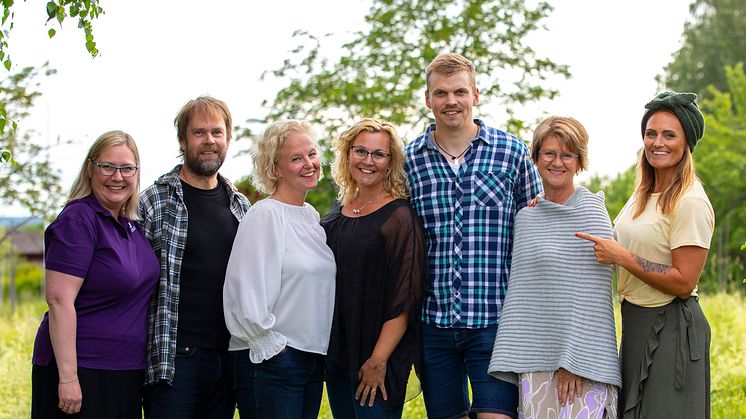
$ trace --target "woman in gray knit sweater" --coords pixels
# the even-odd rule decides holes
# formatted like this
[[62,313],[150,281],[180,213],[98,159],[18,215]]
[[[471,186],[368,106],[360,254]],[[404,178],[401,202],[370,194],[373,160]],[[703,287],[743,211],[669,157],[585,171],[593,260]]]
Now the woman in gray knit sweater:
[[516,215],[511,273],[506,300],[495,341],[489,372],[497,378],[517,384],[519,391],[519,418],[568,417],[615,418],[617,414],[617,395],[621,380],[617,352],[611,283],[611,267],[596,262],[592,243],[576,238],[574,233],[582,231],[601,237],[612,237],[612,229],[602,193],[594,194],[582,187],[576,187],[573,182],[575,174],[586,168],[588,133],[576,119],[554,116],[540,123],[535,132],[532,143],[532,158],[542,178],[545,193],[533,207],[526,207]]

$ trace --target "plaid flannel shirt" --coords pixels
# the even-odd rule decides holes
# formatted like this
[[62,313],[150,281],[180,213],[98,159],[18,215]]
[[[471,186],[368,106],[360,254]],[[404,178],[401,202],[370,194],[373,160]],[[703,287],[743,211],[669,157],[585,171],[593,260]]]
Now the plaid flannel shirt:
[[449,328],[481,328],[498,323],[506,292],[511,260],[513,226],[515,213],[543,190],[539,174],[531,162],[528,148],[519,138],[485,125],[483,121],[475,118],[480,130],[455,174],[447,160],[438,150],[431,137],[436,125],[430,125],[425,133],[406,146],[406,164],[411,191],[411,201],[425,229],[429,267],[429,281],[423,304],[423,322],[433,326]]
[[[187,209],[184,204],[182,185],[178,175],[181,165],[177,165],[172,171],[162,176],[141,193],[139,210],[143,229],[160,261],[161,272],[157,291],[151,302],[148,317],[148,334],[146,358],[147,365],[145,383],[150,384],[163,380],[172,381],[174,377],[180,289],[180,277],[182,260],[186,245],[188,220]],[[239,222],[250,206],[248,199],[242,194],[226,179],[218,175],[219,182],[225,187],[230,199],[230,210]]]

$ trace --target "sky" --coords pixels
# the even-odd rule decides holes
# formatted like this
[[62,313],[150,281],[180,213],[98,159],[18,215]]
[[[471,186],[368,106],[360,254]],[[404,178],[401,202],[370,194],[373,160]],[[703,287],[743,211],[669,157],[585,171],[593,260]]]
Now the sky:
[[[13,70],[49,63],[58,73],[40,81],[42,95],[26,120],[18,121],[21,130],[34,129],[38,143],[54,145],[49,156],[61,171],[63,187],[70,187],[91,143],[104,132],[119,129],[130,133],[138,144],[141,157],[141,183],[143,188],[180,162],[173,119],[184,102],[205,93],[226,101],[231,110],[235,124],[267,115],[261,101],[273,99],[282,81],[260,81],[262,72],[278,68],[297,44],[291,34],[300,28],[314,34],[333,33],[342,40],[363,27],[370,0],[266,1],[129,0],[101,2],[106,13],[93,23],[99,56],[91,59],[84,46],[83,32],[77,28],[77,21],[69,18],[61,25],[45,25],[45,2],[35,1],[16,2],[14,26],[9,39]],[[689,17],[689,0],[634,0],[620,1],[549,0],[555,9],[544,22],[548,30],[532,34],[527,42],[539,55],[569,66],[573,78],[552,81],[560,93],[559,98],[527,106],[518,116],[530,121],[545,115],[573,116],[584,124],[589,133],[589,170],[578,178],[579,182],[592,174],[613,176],[633,165],[641,143],[640,122],[644,105],[659,91],[655,78],[681,46],[684,23]],[[235,156],[249,144],[241,141],[230,144],[229,156],[220,172],[235,181],[251,173],[250,156]],[[500,128],[502,111],[481,105],[475,113],[489,124]],[[0,216],[24,215],[23,209],[0,204]],[[46,30],[56,28],[57,35],[49,40]]]

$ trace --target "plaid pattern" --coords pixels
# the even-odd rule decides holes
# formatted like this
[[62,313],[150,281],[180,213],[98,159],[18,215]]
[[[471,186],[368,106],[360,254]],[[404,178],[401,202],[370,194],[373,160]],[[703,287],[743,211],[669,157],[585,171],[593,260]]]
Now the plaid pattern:
[[480,128],[456,174],[446,159],[439,153],[431,137],[436,125],[429,126],[425,133],[406,146],[407,166],[413,206],[421,220],[426,232],[430,280],[423,304],[423,322],[438,327],[467,328],[480,328],[498,323],[507,289],[507,281],[510,268],[514,214],[543,190],[540,177],[530,160],[528,148],[519,138],[485,125],[483,121],[475,119]]
[[[145,383],[150,384],[163,380],[172,381],[174,376],[178,318],[178,309],[180,290],[179,278],[181,271],[182,259],[186,244],[188,219],[187,210],[184,204],[181,182],[178,175],[181,165],[177,165],[172,171],[162,176],[140,194],[140,205],[141,225],[156,254],[159,258],[161,270],[157,293],[153,296],[148,315],[148,334],[146,358],[147,365]],[[249,208],[250,204],[246,197],[236,191],[234,186],[225,178],[218,176],[219,181],[225,188],[230,197],[231,211],[239,221]]]

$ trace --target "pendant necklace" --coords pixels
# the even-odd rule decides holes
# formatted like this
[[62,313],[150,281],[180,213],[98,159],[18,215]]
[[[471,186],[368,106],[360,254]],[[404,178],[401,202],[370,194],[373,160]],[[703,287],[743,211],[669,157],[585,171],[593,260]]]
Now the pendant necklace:
[[378,199],[386,193],[386,191],[384,190],[370,200],[359,208],[354,208],[351,210],[352,214],[356,214],[354,215],[360,214],[363,209]]
[[450,157],[451,157],[454,163],[457,163],[459,158],[463,156],[469,149],[471,147],[471,143],[459,154],[458,155],[454,155],[450,153],[441,146],[438,142],[435,136],[435,134],[433,131],[432,137],[437,147],[444,153]]

